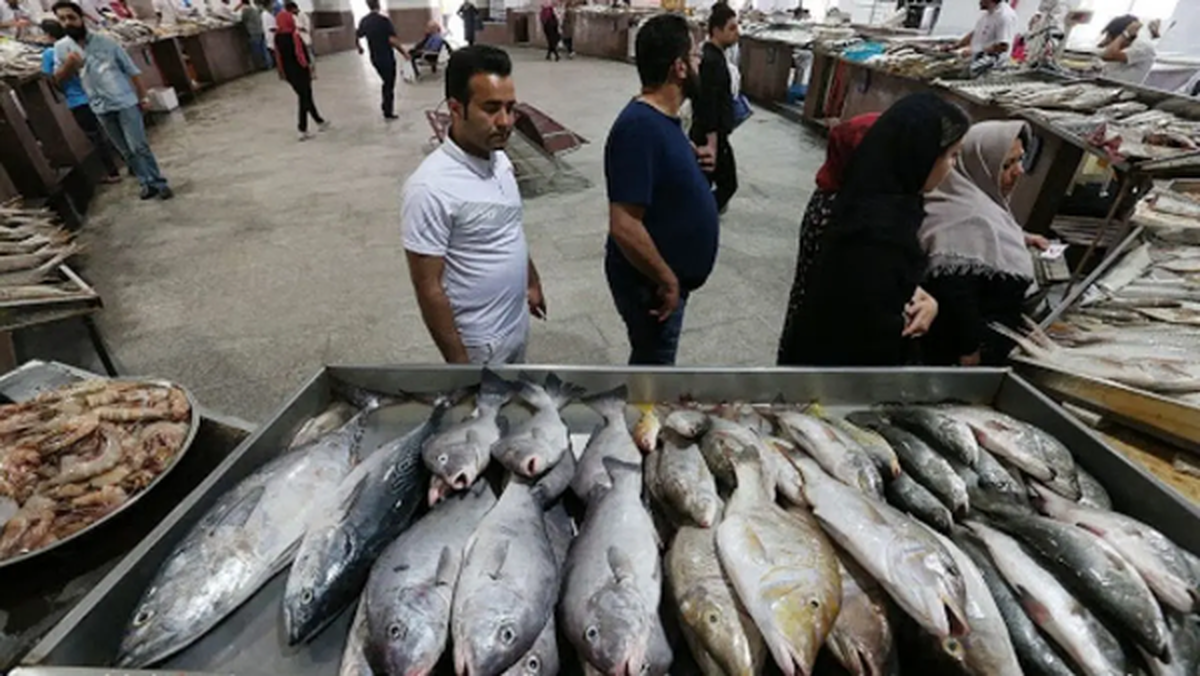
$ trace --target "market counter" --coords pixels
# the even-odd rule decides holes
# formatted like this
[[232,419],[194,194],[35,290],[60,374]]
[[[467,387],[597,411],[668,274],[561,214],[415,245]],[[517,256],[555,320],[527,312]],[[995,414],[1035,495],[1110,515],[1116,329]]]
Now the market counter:
[[44,197],[54,191],[58,183],[58,175],[35,136],[21,107],[17,93],[8,85],[0,82],[0,163],[6,171],[18,192],[28,197]]
[[197,81],[209,84],[217,84],[229,81],[248,74],[254,70],[249,44],[249,37],[244,27],[239,24],[210,30],[180,38],[183,48],[194,70]]
[[160,88],[167,85],[154,58],[153,43],[143,43],[125,45],[124,49],[141,72],[141,79],[147,88]]
[[603,12],[575,10],[574,47],[575,52],[582,55],[621,61],[629,61],[629,38],[631,29],[647,14],[636,12]]
[[45,78],[38,77],[22,81],[14,88],[30,126],[50,164],[57,167],[72,167],[84,163],[93,152],[91,143],[76,122],[60,91]]
[[757,103],[768,105],[785,101],[790,83],[793,57],[794,45],[780,41],[749,36],[743,36],[740,40],[741,66],[741,91]]

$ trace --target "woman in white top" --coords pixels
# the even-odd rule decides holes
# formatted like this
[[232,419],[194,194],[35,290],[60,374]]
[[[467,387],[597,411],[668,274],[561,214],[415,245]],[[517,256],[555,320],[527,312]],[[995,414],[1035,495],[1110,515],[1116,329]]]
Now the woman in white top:
[[1139,33],[1142,27],[1141,22],[1134,15],[1125,15],[1112,20],[1103,30],[1100,45],[1102,50],[1100,57],[1104,62],[1103,76],[1109,79],[1139,85],[1144,81],[1155,63],[1156,51],[1151,40],[1157,38],[1157,22],[1151,22],[1149,38],[1139,40]]

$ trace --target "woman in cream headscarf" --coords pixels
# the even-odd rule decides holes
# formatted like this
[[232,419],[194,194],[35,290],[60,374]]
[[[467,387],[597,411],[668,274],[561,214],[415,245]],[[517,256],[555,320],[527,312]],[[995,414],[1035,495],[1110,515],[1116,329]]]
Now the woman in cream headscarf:
[[1023,158],[1031,136],[1028,124],[1018,121],[990,121],[974,124],[964,138],[962,154],[954,171],[925,201],[926,215],[918,236],[930,262],[922,286],[939,301],[939,317],[922,342],[922,359],[931,364],[991,365],[1003,363],[1012,345],[986,327],[995,320],[1015,328],[1021,321],[1023,301],[1034,282],[1033,262],[1028,247],[1046,248],[1046,238],[1026,234],[1011,212],[1008,200],[1023,171]]

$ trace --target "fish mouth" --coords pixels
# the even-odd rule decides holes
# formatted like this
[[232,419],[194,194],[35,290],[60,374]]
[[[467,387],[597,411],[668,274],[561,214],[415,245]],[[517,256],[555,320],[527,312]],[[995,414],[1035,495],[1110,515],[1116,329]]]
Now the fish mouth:
[[949,635],[952,637],[964,637],[970,633],[970,628],[962,611],[953,604],[948,602],[943,602],[943,606],[949,629]]
[[469,487],[472,482],[470,477],[466,471],[462,471],[453,477],[450,483],[456,490],[464,490]]
[[537,476],[540,463],[538,457],[530,457],[525,462],[523,468],[527,477],[532,478]]

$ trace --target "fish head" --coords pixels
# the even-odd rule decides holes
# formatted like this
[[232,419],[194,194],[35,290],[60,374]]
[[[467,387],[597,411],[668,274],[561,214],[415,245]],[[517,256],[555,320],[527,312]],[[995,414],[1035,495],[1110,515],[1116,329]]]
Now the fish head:
[[[450,589],[445,585],[407,587],[398,591],[378,615],[369,609],[369,625],[373,628],[372,637],[379,636],[383,642],[368,641],[365,652],[367,660],[374,672],[410,676],[423,676],[432,673],[444,649],[447,637],[447,620],[450,615]],[[382,627],[382,631],[374,631],[374,627]]]
[[583,613],[582,635],[572,638],[584,660],[609,676],[638,676],[646,665],[652,610],[648,608],[631,580],[613,579],[589,598]]
[[716,522],[721,503],[715,492],[702,489],[698,482],[684,477],[673,476],[664,482],[664,491],[672,497],[672,502],[680,506],[686,514],[690,518],[698,525],[705,528],[713,526]]
[[708,415],[700,411],[688,409],[678,409],[671,412],[663,422],[663,426],[688,439],[696,439],[708,429]]
[[306,539],[293,563],[287,579],[283,606],[285,627],[290,646],[310,639],[343,609],[337,603],[353,596],[352,590],[340,588],[350,585],[350,576],[344,574],[347,563],[353,559],[357,544],[352,534],[343,528],[331,528],[310,542]]
[[544,653],[536,648],[525,654],[514,666],[504,672],[503,676],[538,676],[555,674],[559,673],[558,657],[556,651],[551,650]]
[[533,479],[543,474],[550,468],[551,459],[548,445],[538,436],[516,436],[503,439],[492,448],[492,456],[508,470],[518,475]]
[[740,615],[736,608],[719,601],[703,586],[694,586],[679,599],[679,609],[684,622],[701,642],[709,654],[726,674],[738,674],[751,673],[755,670],[751,650]]
[[500,673],[514,664],[528,651],[544,626],[547,618],[539,614],[518,591],[498,582],[478,594],[455,621],[454,642],[454,657],[456,673],[460,676],[475,676]]
[[439,477],[454,491],[465,490],[473,484],[480,471],[480,454],[477,442],[469,438],[449,443],[435,443],[427,445],[422,453],[426,467],[435,475]]
[[121,642],[116,663],[119,667],[140,668],[152,665],[171,653],[178,646],[181,639],[186,640],[175,629],[186,616],[188,612],[186,605],[175,600],[155,598],[155,590],[151,589],[135,611]]

